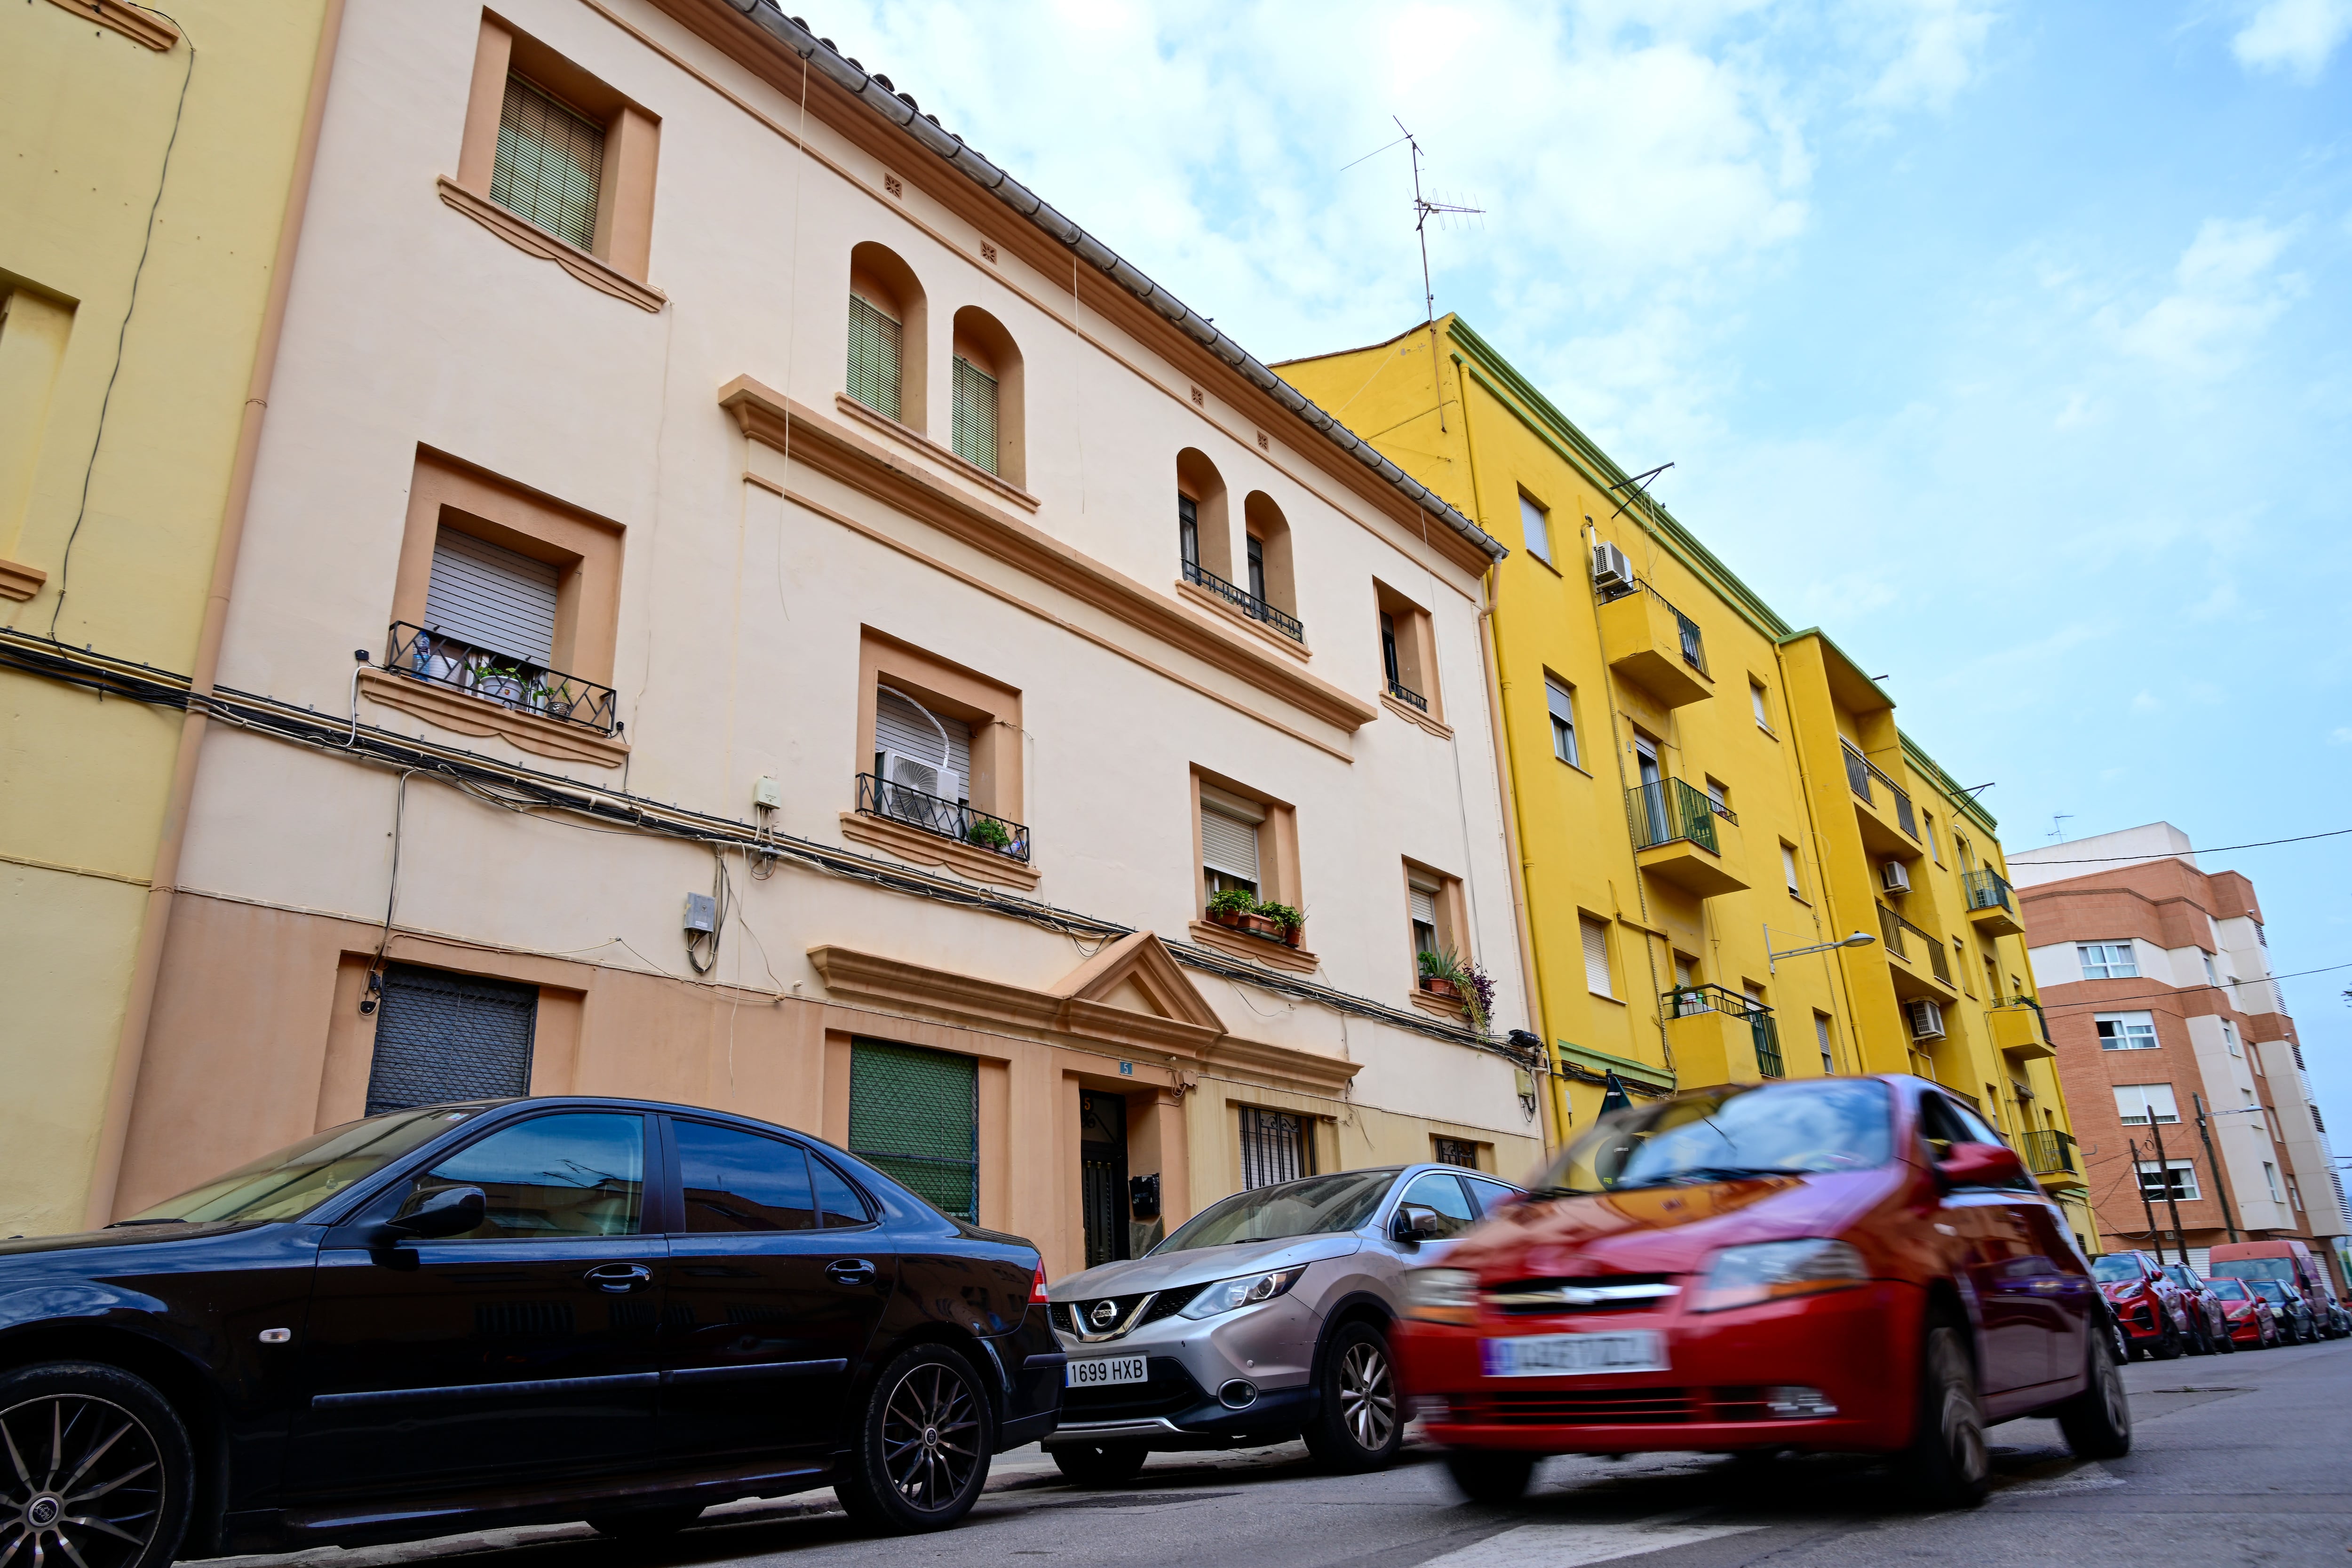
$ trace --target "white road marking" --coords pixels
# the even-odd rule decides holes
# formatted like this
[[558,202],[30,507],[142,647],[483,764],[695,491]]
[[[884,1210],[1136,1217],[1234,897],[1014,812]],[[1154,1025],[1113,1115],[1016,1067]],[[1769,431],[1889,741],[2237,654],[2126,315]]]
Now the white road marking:
[[1650,1553],[1761,1529],[1761,1525],[1691,1525],[1650,1520],[1619,1523],[1540,1522],[1520,1526],[1424,1563],[1422,1568],[1571,1568]]

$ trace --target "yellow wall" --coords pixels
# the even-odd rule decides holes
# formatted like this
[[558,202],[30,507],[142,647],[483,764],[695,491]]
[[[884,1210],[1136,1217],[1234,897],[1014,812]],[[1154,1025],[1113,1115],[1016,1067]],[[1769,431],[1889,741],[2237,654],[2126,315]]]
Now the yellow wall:
[[[1951,831],[1958,821],[1981,864],[2000,865],[1995,826],[1896,730],[1889,700],[1817,631],[1793,632],[1664,510],[1639,497],[1625,474],[1456,317],[1378,345],[1281,366],[1290,382],[1392,458],[1513,549],[1493,575],[1493,657],[1513,793],[1540,1026],[1560,1055],[1570,1126],[1590,1122],[1602,1092],[1590,1074],[1621,1065],[1625,1077],[1684,1088],[1758,1076],[1751,1033],[1722,1013],[1670,1020],[1660,997],[1676,985],[1678,957],[1697,982],[1760,994],[1773,1012],[1786,1076],[1824,1072],[1816,1019],[1827,1020],[1835,1072],[1922,1071],[1984,1105],[2006,1131],[2069,1127],[2052,1060],[2014,1061],[1993,1047],[1981,957],[1993,952],[2005,985],[2032,986],[2021,936],[1985,939],[1968,917]],[[1715,853],[1679,844],[1636,849],[1637,732],[1655,741],[1663,773],[1700,791],[1720,783],[1731,817],[1707,811]],[[1920,939],[1907,936],[1908,961],[1891,958],[1881,937],[1879,865],[1891,857],[1907,865],[1914,891],[1885,901],[1941,943],[1957,985],[1937,984]],[[1903,836],[1889,791],[1874,780],[1876,814],[1857,807],[1839,746],[1842,732],[1912,797],[1916,836]],[[1618,545],[1648,591],[1602,604],[1591,580],[1594,541]],[[1915,1053],[1897,990],[1944,1003],[1947,1040]],[[1555,756],[1546,676],[1573,688],[1579,763]],[[1588,983],[1581,921],[1604,921],[1612,975],[1606,997]],[[1547,511],[1550,563],[1528,547],[1521,498]],[[1872,944],[1775,962],[1767,956],[1859,931]],[[1700,628],[1704,672],[1682,658],[1677,614]],[[1781,846],[1797,853],[1800,891],[1786,887]],[[2032,1091],[2021,1111],[2013,1083]]]
[[[310,83],[325,0],[259,6],[192,0],[173,8],[186,35],[157,48],[44,0],[0,12],[0,652],[19,655],[28,637],[56,638],[169,669],[191,668]],[[95,697],[0,665],[0,1234],[74,1229],[81,1222],[167,805],[182,723],[171,711]]]

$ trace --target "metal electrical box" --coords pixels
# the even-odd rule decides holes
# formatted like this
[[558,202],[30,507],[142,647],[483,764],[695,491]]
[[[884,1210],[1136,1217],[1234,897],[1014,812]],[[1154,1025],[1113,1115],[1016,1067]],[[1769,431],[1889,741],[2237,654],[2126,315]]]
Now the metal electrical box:
[[709,933],[716,931],[716,904],[713,896],[690,892],[687,897],[683,929],[689,931]]

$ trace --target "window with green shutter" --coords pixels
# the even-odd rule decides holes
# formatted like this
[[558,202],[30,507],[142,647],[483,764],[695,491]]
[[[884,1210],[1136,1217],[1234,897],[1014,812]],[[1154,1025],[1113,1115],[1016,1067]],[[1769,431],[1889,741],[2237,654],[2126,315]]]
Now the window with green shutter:
[[998,472],[998,382],[959,355],[953,362],[951,446],[957,455],[993,474]]
[[855,293],[850,297],[846,388],[851,398],[892,420],[901,419],[901,324]]
[[977,1063],[971,1058],[874,1040],[853,1040],[849,1149],[946,1214],[969,1220],[977,1220]]
[[496,146],[490,199],[528,222],[583,249],[593,251],[605,132],[600,124],[568,109],[520,77],[508,78]]

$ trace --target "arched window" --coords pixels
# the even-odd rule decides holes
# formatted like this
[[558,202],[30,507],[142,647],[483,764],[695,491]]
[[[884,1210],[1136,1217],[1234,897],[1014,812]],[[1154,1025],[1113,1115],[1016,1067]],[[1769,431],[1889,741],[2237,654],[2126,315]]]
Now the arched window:
[[956,310],[953,321],[950,445],[957,455],[1016,486],[1024,485],[1022,357],[1010,334],[995,318],[982,309],[968,306]]
[[1207,456],[1196,448],[1181,449],[1176,458],[1177,526],[1181,578],[1213,591],[1216,584],[1202,581],[1204,574],[1227,584],[1232,582],[1231,539],[1225,487],[1221,476]]
[[878,414],[919,430],[925,428],[924,374],[925,297],[913,271],[893,252],[877,243],[857,244],[851,252],[845,391],[852,399]]
[[1286,635],[1303,642],[1303,627],[1298,620],[1290,530],[1278,506],[1264,491],[1252,491],[1244,500],[1246,565],[1243,585],[1261,607],[1253,612]]

